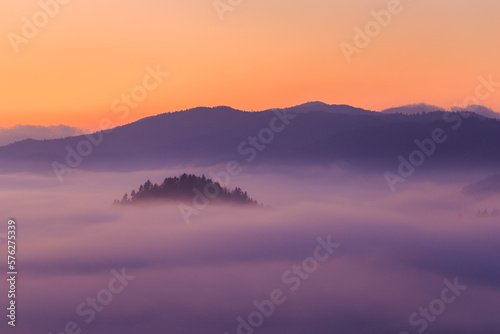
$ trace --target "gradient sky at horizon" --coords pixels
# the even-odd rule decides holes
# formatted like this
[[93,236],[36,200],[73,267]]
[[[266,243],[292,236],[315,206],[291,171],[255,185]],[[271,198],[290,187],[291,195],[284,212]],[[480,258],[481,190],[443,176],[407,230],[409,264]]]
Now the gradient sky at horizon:
[[[225,21],[220,20],[211,0],[146,0],[70,1],[25,45],[21,45],[19,54],[14,52],[7,35],[10,31],[21,35],[22,17],[31,18],[41,8],[37,0],[19,0],[0,4],[0,34],[4,37],[0,47],[2,58],[0,65],[0,106],[3,128],[19,124],[50,125],[63,124],[85,128],[97,128],[101,119],[110,118],[118,125],[156,114],[199,106],[227,105],[244,110],[259,110],[276,107],[285,107],[316,100],[332,104],[346,104],[373,110],[379,110],[399,105],[424,102],[448,108],[461,104],[467,96],[474,95],[480,76],[500,79],[498,60],[500,44],[495,38],[500,28],[500,2],[492,0],[472,1],[401,0],[403,9],[359,55],[353,55],[353,63],[347,64],[339,46],[343,41],[353,44],[355,26],[362,27],[373,18],[369,12],[386,8],[389,0],[349,1],[248,0],[225,14]],[[171,75],[122,121],[111,109],[112,102],[142,82],[147,66],[157,66]],[[496,92],[481,104],[500,112],[500,94]]]

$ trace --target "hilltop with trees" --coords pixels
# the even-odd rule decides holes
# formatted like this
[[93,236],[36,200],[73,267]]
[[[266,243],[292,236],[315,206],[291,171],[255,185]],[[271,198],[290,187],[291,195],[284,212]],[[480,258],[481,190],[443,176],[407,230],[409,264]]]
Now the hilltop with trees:
[[185,201],[192,201],[194,196],[201,195],[215,201],[221,201],[238,204],[253,205],[257,206],[261,204],[249,197],[246,191],[244,192],[241,188],[237,187],[231,190],[208,178],[203,175],[201,177],[191,174],[183,174],[179,177],[173,177],[165,178],[162,184],[154,184],[149,180],[140,186],[137,190],[133,189],[130,194],[125,193],[121,200],[115,200],[113,204],[129,205],[154,200],[163,200],[180,202]]

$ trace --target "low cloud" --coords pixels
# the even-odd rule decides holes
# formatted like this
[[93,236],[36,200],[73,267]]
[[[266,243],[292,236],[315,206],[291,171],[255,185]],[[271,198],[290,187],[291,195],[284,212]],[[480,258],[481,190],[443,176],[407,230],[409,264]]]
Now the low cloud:
[[[429,326],[427,333],[480,334],[494,333],[498,325],[498,302],[500,295],[498,260],[500,227],[495,217],[479,219],[475,215],[478,207],[497,207],[498,198],[476,199],[461,195],[461,190],[469,175],[460,177],[460,182],[443,182],[443,174],[423,183],[414,178],[397,194],[388,192],[381,176],[339,172],[328,168],[266,169],[261,166],[257,169],[249,168],[233,180],[231,186],[239,186],[273,209],[261,210],[223,205],[210,205],[186,226],[175,204],[140,206],[112,206],[112,200],[144,180],[159,182],[165,177],[179,175],[179,170],[146,171],[129,173],[95,173],[76,171],[70,181],[61,184],[48,177],[26,174],[0,175],[0,211],[16,219],[20,227],[19,249],[23,251],[22,292],[19,297],[20,310],[23,314],[16,329],[19,334],[38,333],[61,333],[70,321],[77,323],[82,332],[91,334],[180,333],[237,334],[238,316],[246,319],[256,309],[254,302],[269,300],[271,291],[281,289],[287,298],[255,333],[271,334],[280,333],[417,333],[418,328],[409,323],[409,316],[440,296],[444,280],[452,281],[456,278],[469,288]],[[292,292],[290,282],[283,282],[283,273],[314,254],[318,236],[342,245],[328,261],[320,263],[317,270],[301,282],[300,289]],[[89,323],[76,310],[78,305],[99,294],[108,287],[112,270],[123,271],[135,278],[126,289],[98,312],[94,321]],[[199,167],[184,170],[189,173],[208,174],[210,168]]]

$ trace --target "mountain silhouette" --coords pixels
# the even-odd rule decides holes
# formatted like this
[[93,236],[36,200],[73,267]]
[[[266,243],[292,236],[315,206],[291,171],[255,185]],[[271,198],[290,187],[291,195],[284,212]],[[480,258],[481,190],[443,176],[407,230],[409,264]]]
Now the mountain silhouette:
[[[96,133],[88,137],[84,135],[53,140],[27,140],[0,147],[0,172],[43,172],[54,173],[55,167],[67,166],[70,170],[74,168],[97,171],[124,171],[154,169],[172,166],[206,166],[235,160],[240,164],[324,164],[341,163],[348,168],[377,171],[397,167],[399,155],[406,157],[416,149],[415,140],[424,140],[431,137],[434,129],[442,129],[447,139],[444,143],[437,145],[435,154],[427,160],[423,168],[442,166],[452,169],[485,168],[498,168],[500,164],[500,122],[471,113],[455,113],[439,111],[408,115],[375,112],[342,105],[328,105],[317,101],[286,109],[267,110],[259,112],[247,112],[226,107],[205,108],[201,107],[188,110],[148,117],[132,123],[112,129],[109,133]],[[258,138],[258,147],[251,143],[252,138]]]

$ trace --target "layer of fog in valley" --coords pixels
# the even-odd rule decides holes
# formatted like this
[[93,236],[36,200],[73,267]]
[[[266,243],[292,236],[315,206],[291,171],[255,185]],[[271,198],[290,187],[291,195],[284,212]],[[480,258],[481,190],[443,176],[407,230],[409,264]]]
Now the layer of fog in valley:
[[[219,170],[217,166],[211,168],[119,173],[95,173],[76,171],[59,183],[56,178],[25,174],[1,175],[0,210],[18,221],[18,294],[19,314],[17,333],[61,333],[70,322],[88,334],[185,333],[315,333],[417,333],[418,329],[430,333],[464,333],[489,334],[497,331],[500,324],[500,270],[498,266],[500,216],[479,217],[476,211],[500,209],[498,196],[475,197],[462,193],[463,187],[488,175],[435,175],[431,178],[415,178],[390,191],[382,174],[357,174],[326,167],[304,168],[248,168],[232,178],[229,187],[240,187],[267,208],[261,209],[215,204],[200,208],[187,225],[176,204],[125,206],[112,206],[113,200],[148,180],[160,183],[165,177],[178,176],[185,172],[200,175]],[[293,273],[291,268],[314,256],[320,241],[341,244],[332,254],[322,247],[320,262],[299,274]],[[281,291],[280,301],[256,328],[248,324],[259,322],[255,305],[270,299],[273,291]],[[129,275],[121,290],[116,282],[111,301],[105,291],[117,272]],[[446,303],[441,302],[444,288],[458,281],[463,290],[445,292]],[[98,296],[96,309],[89,306],[88,299]],[[430,307],[429,317],[422,315],[420,309]]]

